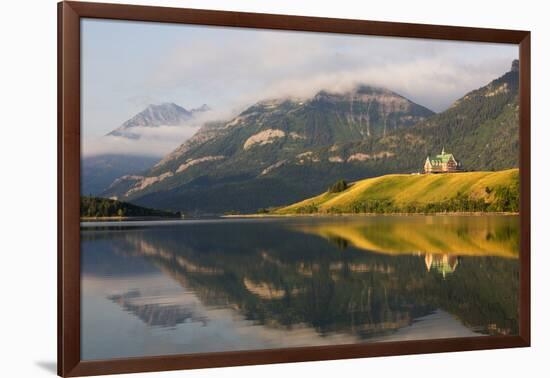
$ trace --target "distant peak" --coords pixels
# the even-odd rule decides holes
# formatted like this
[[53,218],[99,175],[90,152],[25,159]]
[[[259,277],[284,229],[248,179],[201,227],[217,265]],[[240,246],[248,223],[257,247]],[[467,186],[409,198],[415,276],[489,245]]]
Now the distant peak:
[[345,97],[351,95],[397,95],[388,89],[380,87],[364,84],[358,84],[351,89],[347,91],[343,92],[334,92],[327,90],[321,90],[313,97],[317,99],[329,97]]
[[519,72],[519,60],[515,59],[517,60],[513,60],[510,71],[513,72]]
[[172,102],[164,102],[158,105],[154,105],[152,106],[167,107],[175,107],[180,108],[180,106]]
[[149,104],[146,108],[129,119],[116,129],[107,134],[108,135],[121,136],[133,139],[138,139],[140,138],[139,134],[127,132],[127,130],[136,127],[146,127],[169,126],[181,125],[193,117],[192,113],[188,111],[184,108],[172,102],[165,102],[158,104]]
[[393,92],[385,88],[378,87],[370,85],[362,84],[360,84],[355,87],[354,91],[357,93],[382,93],[384,94],[393,93]]
[[191,111],[192,113],[197,112],[204,112],[209,111],[212,109],[206,104],[204,104],[200,106],[201,107],[191,109]]

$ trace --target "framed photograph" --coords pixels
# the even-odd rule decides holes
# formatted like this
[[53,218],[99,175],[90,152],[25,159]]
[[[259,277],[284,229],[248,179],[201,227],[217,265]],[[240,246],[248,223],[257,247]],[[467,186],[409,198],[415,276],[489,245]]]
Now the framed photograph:
[[521,31],[77,2],[61,2],[59,9],[58,88],[59,181],[58,192],[58,375],[77,376],[517,347],[530,346],[530,32]]

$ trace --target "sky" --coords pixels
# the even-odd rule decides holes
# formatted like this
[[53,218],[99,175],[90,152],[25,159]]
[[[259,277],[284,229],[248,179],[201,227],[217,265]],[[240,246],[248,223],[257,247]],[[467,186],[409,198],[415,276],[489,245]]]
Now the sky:
[[[188,109],[207,104],[213,109],[209,116],[214,119],[228,119],[258,101],[289,96],[307,98],[322,90],[342,92],[361,84],[385,87],[437,112],[443,111],[465,94],[486,84],[509,70],[512,60],[518,58],[518,45],[447,41],[253,29],[91,19],[82,19],[81,26],[82,129],[84,154],[91,154],[110,149],[118,149],[117,143],[106,143],[102,136],[117,127],[150,104],[173,102]],[[161,134],[149,147],[152,154],[162,155],[181,143],[169,130],[165,139]],[[127,146],[121,150],[131,153],[137,147],[142,150],[147,146]],[[179,138],[189,137],[188,132]]]

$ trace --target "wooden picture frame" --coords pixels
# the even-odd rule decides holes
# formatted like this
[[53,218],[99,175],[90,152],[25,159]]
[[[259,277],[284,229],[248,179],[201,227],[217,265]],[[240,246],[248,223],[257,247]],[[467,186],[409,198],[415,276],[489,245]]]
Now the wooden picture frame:
[[[58,375],[63,376],[78,376],[245,365],[354,358],[519,347],[529,347],[530,341],[530,99],[530,31],[505,30],[323,18],[144,6],[74,2],[60,2],[58,6]],[[81,18],[91,18],[267,29],[433,39],[518,44],[520,53],[520,98],[519,102],[520,136],[520,220],[521,224],[520,255],[519,335],[390,342],[345,345],[195,354],[106,360],[82,361],[80,355],[80,241],[79,208],[81,86],[80,79],[80,22]]]

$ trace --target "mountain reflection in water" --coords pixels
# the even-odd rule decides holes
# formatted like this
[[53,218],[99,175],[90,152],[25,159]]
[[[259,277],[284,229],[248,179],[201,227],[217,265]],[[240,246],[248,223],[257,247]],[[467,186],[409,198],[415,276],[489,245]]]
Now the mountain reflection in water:
[[519,242],[519,222],[516,216],[384,216],[374,217],[303,218],[246,220],[184,221],[159,226],[152,223],[125,223],[82,228],[82,358],[89,359],[272,348],[282,347],[482,335],[514,334],[518,332]]

